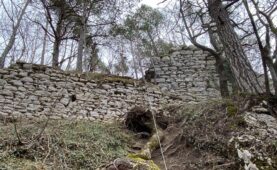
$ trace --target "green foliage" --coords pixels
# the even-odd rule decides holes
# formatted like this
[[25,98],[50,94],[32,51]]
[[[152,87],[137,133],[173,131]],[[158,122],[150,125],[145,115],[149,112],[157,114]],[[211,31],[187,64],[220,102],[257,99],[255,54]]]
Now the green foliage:
[[164,19],[164,17],[162,13],[161,12],[146,5],[142,5],[133,15],[128,15],[125,20],[123,25],[116,25],[112,28],[111,32],[114,36],[118,35],[122,35],[123,36],[127,39],[132,39],[137,36],[147,33],[155,33],[157,29],[162,23]]
[[156,9],[153,9],[153,8],[146,5],[142,5],[136,12],[133,16],[129,16],[129,20],[128,17],[125,23],[128,27],[129,25],[133,28],[137,28],[137,30],[140,30],[146,32],[152,32],[156,31],[156,29],[162,22],[164,18],[164,17],[161,13],[161,12]]
[[158,38],[158,36],[165,18],[161,12],[146,5],[142,5],[141,7],[137,9],[135,13],[127,16],[123,24],[121,25],[116,25],[110,30],[110,34],[114,36],[120,36],[136,45],[136,49],[140,56],[147,57],[157,57],[156,55],[162,56],[168,54],[173,45]]

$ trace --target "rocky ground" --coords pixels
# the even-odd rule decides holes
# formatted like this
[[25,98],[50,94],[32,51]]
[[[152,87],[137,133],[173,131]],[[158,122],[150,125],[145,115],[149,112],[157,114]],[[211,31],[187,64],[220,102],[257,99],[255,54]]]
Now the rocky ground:
[[[163,114],[167,117],[168,123],[166,128],[162,134],[162,147],[166,164],[165,164],[161,154],[161,150],[157,148],[154,152],[151,153],[151,158],[146,158],[138,154],[136,158],[143,158],[144,161],[139,162],[132,158],[128,158],[129,166],[121,166],[123,161],[119,161],[117,169],[122,170],[129,170],[138,168],[145,169],[151,169],[155,170],[157,168],[152,164],[155,163],[160,169],[179,170],[186,170],[213,169],[224,170],[228,169],[233,170],[256,170],[260,169],[271,170],[277,169],[277,133],[276,106],[272,105],[276,101],[268,103],[263,98],[249,97],[242,97],[225,100],[212,101],[196,104],[190,104],[170,106],[163,109]],[[137,141],[136,148],[143,149],[137,152],[141,153],[146,146],[137,147],[144,142]],[[113,166],[108,166],[107,170],[112,170],[116,169],[114,163]]]
[[[198,169],[232,169],[236,170],[240,169],[251,170],[263,169],[270,170],[277,169],[277,123],[276,116],[269,112],[267,103],[263,101],[259,103],[254,103],[251,107],[250,100],[246,99],[245,101],[230,101],[210,103],[196,107],[196,114],[188,114],[182,123],[174,124],[168,127],[165,133],[165,139],[163,142],[164,151],[168,168],[173,170]],[[153,160],[163,169],[164,165],[158,150],[153,155]]]

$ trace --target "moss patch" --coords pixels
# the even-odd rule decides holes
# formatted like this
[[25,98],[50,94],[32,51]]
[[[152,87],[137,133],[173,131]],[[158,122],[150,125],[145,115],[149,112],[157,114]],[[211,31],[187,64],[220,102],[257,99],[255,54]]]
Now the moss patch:
[[160,170],[160,168],[151,160],[146,160],[142,158],[137,155],[133,154],[129,154],[128,157],[134,164],[133,170],[138,170],[142,169],[147,170]]
[[93,73],[89,72],[85,73],[80,73],[72,72],[78,74],[80,78],[82,78],[88,80],[93,80],[98,82],[99,83],[121,83],[125,85],[130,84],[139,84],[143,83],[142,81],[133,79],[133,78],[125,76],[110,75],[98,73]]
[[236,104],[231,100],[225,100],[227,114],[229,117],[233,117],[237,115],[238,113],[238,107],[234,105]]

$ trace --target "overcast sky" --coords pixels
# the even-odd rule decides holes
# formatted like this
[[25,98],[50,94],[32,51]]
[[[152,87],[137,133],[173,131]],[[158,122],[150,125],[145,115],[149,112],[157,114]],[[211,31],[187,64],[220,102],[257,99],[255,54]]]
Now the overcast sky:
[[145,4],[150,6],[154,8],[157,7],[161,6],[162,5],[157,6],[159,5],[156,5],[164,0],[142,0],[141,3],[141,4]]

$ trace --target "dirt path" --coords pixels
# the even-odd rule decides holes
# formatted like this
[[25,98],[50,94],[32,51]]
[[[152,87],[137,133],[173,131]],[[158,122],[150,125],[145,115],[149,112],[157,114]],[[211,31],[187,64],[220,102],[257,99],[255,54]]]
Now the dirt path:
[[[165,138],[162,143],[165,158],[168,170],[199,170],[199,169],[203,170],[208,169],[218,170],[229,169],[225,168],[231,163],[223,157],[217,156],[211,152],[204,150],[198,149],[194,146],[187,143],[186,142],[182,129],[177,127],[177,125],[173,125],[168,127],[165,133]],[[152,155],[152,160],[162,169],[160,170],[165,170],[165,166],[162,158],[160,150],[156,150]]]

